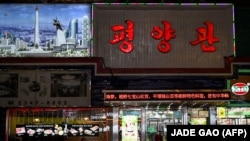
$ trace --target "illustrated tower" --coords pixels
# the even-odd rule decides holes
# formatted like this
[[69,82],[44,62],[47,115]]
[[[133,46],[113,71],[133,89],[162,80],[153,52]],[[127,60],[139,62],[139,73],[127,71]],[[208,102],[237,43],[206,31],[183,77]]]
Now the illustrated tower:
[[36,9],[35,17],[35,26],[34,39],[34,43],[35,47],[39,47],[40,40],[39,35],[39,13],[38,6],[36,6],[36,7],[35,11]]
[[78,38],[78,19],[72,19],[71,21],[70,19],[69,26],[69,33],[70,37],[68,37],[75,40],[75,42],[76,42]]
[[90,47],[90,21],[88,16],[84,16],[82,20],[83,21],[82,24],[82,46],[86,48],[89,47]]

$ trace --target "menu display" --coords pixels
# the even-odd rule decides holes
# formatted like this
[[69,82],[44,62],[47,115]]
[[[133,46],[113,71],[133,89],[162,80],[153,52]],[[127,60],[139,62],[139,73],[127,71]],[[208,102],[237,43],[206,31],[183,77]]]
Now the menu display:
[[78,125],[71,125],[69,128],[69,135],[72,136],[80,136],[84,135],[84,131],[85,127],[84,129],[83,125],[82,125],[76,124]]
[[44,130],[43,125],[37,124],[38,125],[31,124],[27,124],[29,125],[25,125],[26,133],[28,136],[34,136],[43,135]]
[[99,134],[99,125],[84,125],[84,135],[89,136],[98,136]]
[[98,136],[99,134],[99,125],[97,124],[56,124],[26,124],[24,125],[16,125],[16,136],[31,136],[29,137],[36,136]]
[[54,125],[50,124],[45,124],[47,125],[43,125],[43,129],[41,128],[40,128],[42,133],[39,135],[43,134],[45,136],[51,136],[55,135],[55,134],[54,130],[55,132]]
[[207,119],[205,118],[191,118],[190,121],[191,125],[206,125],[207,123]]
[[26,130],[24,125],[16,125],[16,135],[19,136],[23,136],[26,132]]
[[204,110],[202,110],[198,112],[199,117],[201,118],[205,118],[209,117],[209,112]]

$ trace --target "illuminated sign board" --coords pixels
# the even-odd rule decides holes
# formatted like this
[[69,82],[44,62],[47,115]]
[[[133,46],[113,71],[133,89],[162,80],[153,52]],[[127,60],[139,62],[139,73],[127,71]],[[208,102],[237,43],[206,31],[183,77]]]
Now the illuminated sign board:
[[112,92],[104,92],[105,94],[105,101],[146,101],[155,100],[153,101],[162,100],[229,100],[231,95],[229,91],[220,91],[206,92],[208,91],[202,92],[197,91],[191,92],[147,92],[134,92],[130,91],[126,92],[125,91],[119,92],[114,91]]
[[122,141],[136,141],[138,138],[138,116],[134,116],[130,115],[131,116],[122,116],[122,128],[121,126],[122,132]]
[[236,95],[244,95],[248,93],[249,91],[249,87],[250,83],[245,84],[245,83],[238,82],[238,83],[233,84],[231,88],[232,92]]
[[[234,40],[233,4],[223,4],[219,5],[213,4],[156,4],[103,4],[97,3],[93,5],[93,31],[94,56],[103,57],[106,65],[112,68],[197,68],[224,68],[225,63],[224,56],[229,56],[234,54]],[[199,62],[197,62],[197,58],[199,58]]]
[[224,107],[217,107],[217,117],[220,118],[226,118],[226,108]]
[[230,86],[229,86],[231,90],[232,94],[231,92],[231,99],[234,100],[240,100],[249,101],[250,99],[249,89],[250,83],[250,77],[247,73],[247,75],[239,75],[237,79],[231,79],[230,82]]

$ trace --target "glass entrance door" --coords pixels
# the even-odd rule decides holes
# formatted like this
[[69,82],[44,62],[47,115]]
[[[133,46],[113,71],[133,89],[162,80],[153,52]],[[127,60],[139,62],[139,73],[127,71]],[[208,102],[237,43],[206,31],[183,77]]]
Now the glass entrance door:
[[170,125],[180,125],[184,124],[183,119],[183,112],[181,109],[171,110],[168,109],[160,110],[156,108],[152,108],[154,109],[147,109],[146,112],[146,122],[147,120],[146,129],[146,141],[154,141],[156,137],[157,138],[162,138],[163,141],[166,141],[167,130],[167,126]]

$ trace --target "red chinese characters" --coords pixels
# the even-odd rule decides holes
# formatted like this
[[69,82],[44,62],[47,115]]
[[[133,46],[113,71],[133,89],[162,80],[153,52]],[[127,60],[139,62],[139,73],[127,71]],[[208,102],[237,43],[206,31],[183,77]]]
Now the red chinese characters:
[[[216,37],[214,37],[214,27],[213,23],[207,21],[207,22],[204,23],[207,25],[207,29],[206,27],[201,27],[197,28],[197,32],[199,33],[197,36],[197,40],[193,41],[190,42],[190,44],[194,46],[198,44],[201,44],[202,51],[205,52],[212,52],[216,51],[216,47],[212,45],[214,44],[213,43],[217,42],[220,40]],[[208,46],[203,42],[207,40]]]
[[115,94],[107,94],[106,96],[106,100],[115,100],[116,98]]
[[110,40],[109,41],[110,44],[115,44],[122,41],[122,42],[119,47],[121,51],[125,53],[129,53],[133,51],[134,47],[134,46],[132,42],[134,39],[134,25],[133,21],[129,20],[126,20],[127,28],[123,25],[115,25],[111,27],[112,31],[116,32],[114,34],[114,39]]
[[[158,50],[163,53],[167,53],[171,50],[171,46],[169,42],[171,39],[176,37],[174,33],[175,33],[175,29],[174,31],[171,27],[171,24],[167,21],[163,20],[162,23],[164,25],[164,29],[160,29],[162,28],[159,26],[154,26],[152,31],[151,32],[151,36],[155,39],[160,40],[158,39],[162,39],[160,43],[157,46]],[[164,37],[163,39],[161,38]]]

